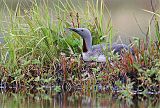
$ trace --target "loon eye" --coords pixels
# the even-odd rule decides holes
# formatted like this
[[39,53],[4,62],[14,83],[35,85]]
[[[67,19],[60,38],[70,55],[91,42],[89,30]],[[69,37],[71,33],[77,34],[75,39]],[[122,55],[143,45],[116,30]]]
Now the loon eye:
[[83,32],[85,30],[82,29],[81,31]]

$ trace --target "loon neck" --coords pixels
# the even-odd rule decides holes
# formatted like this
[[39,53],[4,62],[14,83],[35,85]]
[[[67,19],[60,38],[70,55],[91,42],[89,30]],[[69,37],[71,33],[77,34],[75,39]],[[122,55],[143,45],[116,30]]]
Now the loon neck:
[[92,50],[92,37],[90,36],[87,38],[83,38],[83,52],[87,52]]

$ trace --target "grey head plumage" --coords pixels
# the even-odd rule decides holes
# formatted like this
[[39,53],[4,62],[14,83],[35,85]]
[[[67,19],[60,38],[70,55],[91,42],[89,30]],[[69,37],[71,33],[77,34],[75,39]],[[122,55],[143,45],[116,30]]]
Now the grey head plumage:
[[69,28],[70,30],[75,32],[81,36],[83,40],[83,46],[86,45],[85,47],[86,47],[88,51],[91,51],[92,49],[92,39],[91,32],[86,28]]

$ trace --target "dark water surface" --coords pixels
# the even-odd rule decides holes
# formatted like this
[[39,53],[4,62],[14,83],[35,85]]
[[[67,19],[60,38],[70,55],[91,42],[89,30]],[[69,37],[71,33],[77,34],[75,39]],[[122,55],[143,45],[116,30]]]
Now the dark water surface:
[[90,92],[86,93],[78,92],[79,91],[75,92],[57,93],[47,93],[39,95],[37,94],[28,94],[22,93],[24,94],[5,93],[1,92],[0,97],[0,108],[131,108],[160,108],[159,98],[157,96],[155,97],[149,96],[149,98],[145,99],[144,97],[142,100],[142,97],[137,95],[131,100],[123,100],[117,99],[117,94],[112,95],[108,93],[99,93],[95,92],[91,93]]

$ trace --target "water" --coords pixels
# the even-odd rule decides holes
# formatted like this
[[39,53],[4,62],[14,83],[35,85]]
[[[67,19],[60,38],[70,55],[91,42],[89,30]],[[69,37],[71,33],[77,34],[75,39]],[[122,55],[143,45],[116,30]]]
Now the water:
[[111,95],[111,94],[104,92],[91,92],[86,93],[75,91],[77,92],[73,92],[55,93],[51,93],[53,92],[42,94],[42,93],[38,95],[39,94],[27,94],[23,93],[19,94],[9,93],[1,93],[0,96],[0,108],[131,108],[148,108],[146,107],[153,108],[160,108],[159,98],[150,96],[146,99],[142,99],[142,97],[137,95],[131,100],[123,100],[117,99],[117,95],[116,93]]

